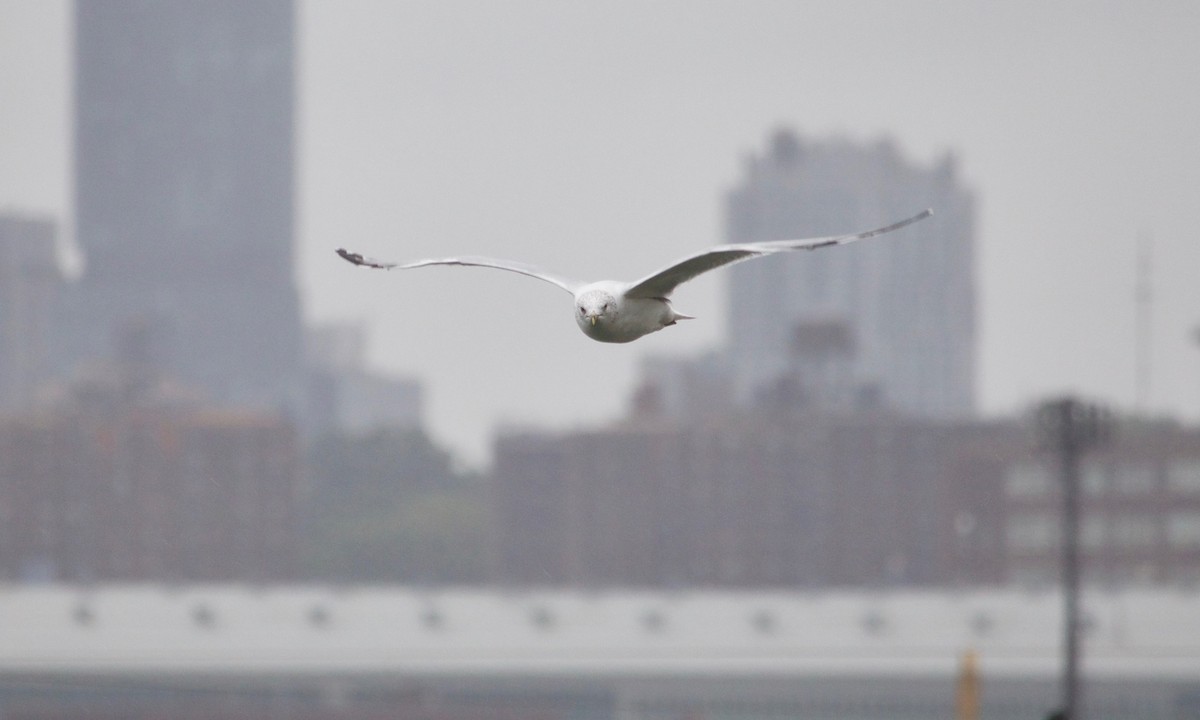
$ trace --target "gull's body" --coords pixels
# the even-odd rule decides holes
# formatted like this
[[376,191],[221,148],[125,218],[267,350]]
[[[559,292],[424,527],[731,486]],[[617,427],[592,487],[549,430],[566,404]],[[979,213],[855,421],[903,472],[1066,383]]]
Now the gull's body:
[[662,270],[631,283],[611,280],[584,283],[546,272],[532,266],[512,261],[473,256],[422,260],[404,264],[377,261],[342,249],[336,251],[343,259],[357,265],[379,269],[410,269],[434,265],[451,265],[487,267],[523,274],[555,285],[572,294],[574,301],[576,322],[587,336],[600,342],[627,343],[691,317],[677,312],[671,305],[669,297],[678,285],[703,273],[725,265],[760,256],[801,249],[810,250],[843,244],[897,230],[931,215],[930,209],[917,215],[885,227],[856,234],[816,238],[721,245],[682,259]]
[[576,311],[575,318],[581,330],[592,339],[603,342],[620,343],[630,342],[649,333],[674,324],[677,320],[693,318],[676,312],[667,298],[646,298],[627,295],[629,284],[616,281],[601,281],[582,286],[575,296]]

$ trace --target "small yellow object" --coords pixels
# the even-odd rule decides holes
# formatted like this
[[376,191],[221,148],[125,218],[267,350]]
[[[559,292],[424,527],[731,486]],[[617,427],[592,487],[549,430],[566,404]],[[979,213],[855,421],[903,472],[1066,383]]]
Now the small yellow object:
[[962,658],[957,686],[955,720],[977,720],[979,716],[980,687],[980,681],[977,662],[977,653],[973,650],[967,650]]

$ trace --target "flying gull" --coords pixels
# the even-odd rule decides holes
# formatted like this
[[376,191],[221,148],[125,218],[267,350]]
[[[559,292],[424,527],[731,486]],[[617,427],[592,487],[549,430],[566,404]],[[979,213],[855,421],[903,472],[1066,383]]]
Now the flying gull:
[[932,215],[928,209],[916,215],[890,225],[861,233],[817,238],[742,243],[719,245],[679,260],[667,267],[634,282],[606,280],[595,282],[579,282],[520,262],[476,256],[427,259],[403,264],[380,261],[338,247],[336,253],[351,264],[376,269],[409,269],[437,265],[455,265],[493,268],[517,273],[548,282],[572,294],[575,305],[575,320],[586,336],[601,342],[626,343],[675,324],[678,320],[694,318],[675,311],[669,300],[671,293],[681,284],[701,274],[723,266],[756,257],[797,250],[811,250],[845,244],[898,230]]

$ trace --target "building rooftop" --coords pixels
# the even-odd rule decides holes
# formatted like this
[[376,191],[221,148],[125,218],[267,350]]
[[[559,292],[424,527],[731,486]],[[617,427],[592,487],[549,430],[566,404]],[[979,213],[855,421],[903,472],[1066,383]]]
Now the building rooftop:
[[[1061,598],[1054,592],[992,591],[900,592],[512,591],[457,589],[114,585],[110,586],[0,586],[0,675],[207,676],[283,675],[569,677],[671,676],[675,677],[954,676],[964,651],[975,650],[983,676],[1054,678],[1059,670]],[[1085,677],[1200,681],[1200,592],[1148,589],[1089,593],[1085,597]]]

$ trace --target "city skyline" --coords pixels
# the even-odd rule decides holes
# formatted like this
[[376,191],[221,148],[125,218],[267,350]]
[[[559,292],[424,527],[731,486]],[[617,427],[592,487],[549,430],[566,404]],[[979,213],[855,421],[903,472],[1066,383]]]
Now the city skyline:
[[[780,125],[812,138],[893,139],[902,153],[924,164],[952,152],[979,200],[979,407],[985,414],[1014,413],[1050,392],[1082,392],[1127,408],[1137,401],[1135,285],[1138,237],[1152,239],[1151,385],[1145,409],[1195,420],[1200,413],[1200,357],[1190,332],[1200,321],[1200,246],[1188,235],[1200,220],[1193,188],[1200,186],[1200,101],[1195,94],[1200,52],[1191,38],[1200,10],[1184,2],[1134,9],[1120,3],[993,6],[830,4],[556,6],[539,4],[426,7],[298,4],[298,278],[310,321],[363,320],[371,328],[374,366],[423,380],[433,435],[476,460],[486,454],[494,426],[506,423],[561,427],[596,424],[624,412],[639,361],[648,354],[692,355],[723,342],[722,278],[705,279],[680,294],[677,305],[701,320],[639,348],[594,348],[561,320],[570,307],[543,303],[543,288],[467,270],[366,278],[332,256],[338,244],[397,259],[460,253],[521,257],[567,273],[589,268],[614,278],[721,241],[721,198],[736,182],[739,161]],[[0,209],[52,216],[72,238],[69,3],[0,0],[0,93],[11,100],[0,113]],[[522,328],[503,327],[478,309],[484,297],[502,292],[529,315]],[[620,268],[603,244],[612,243],[640,262]]]

